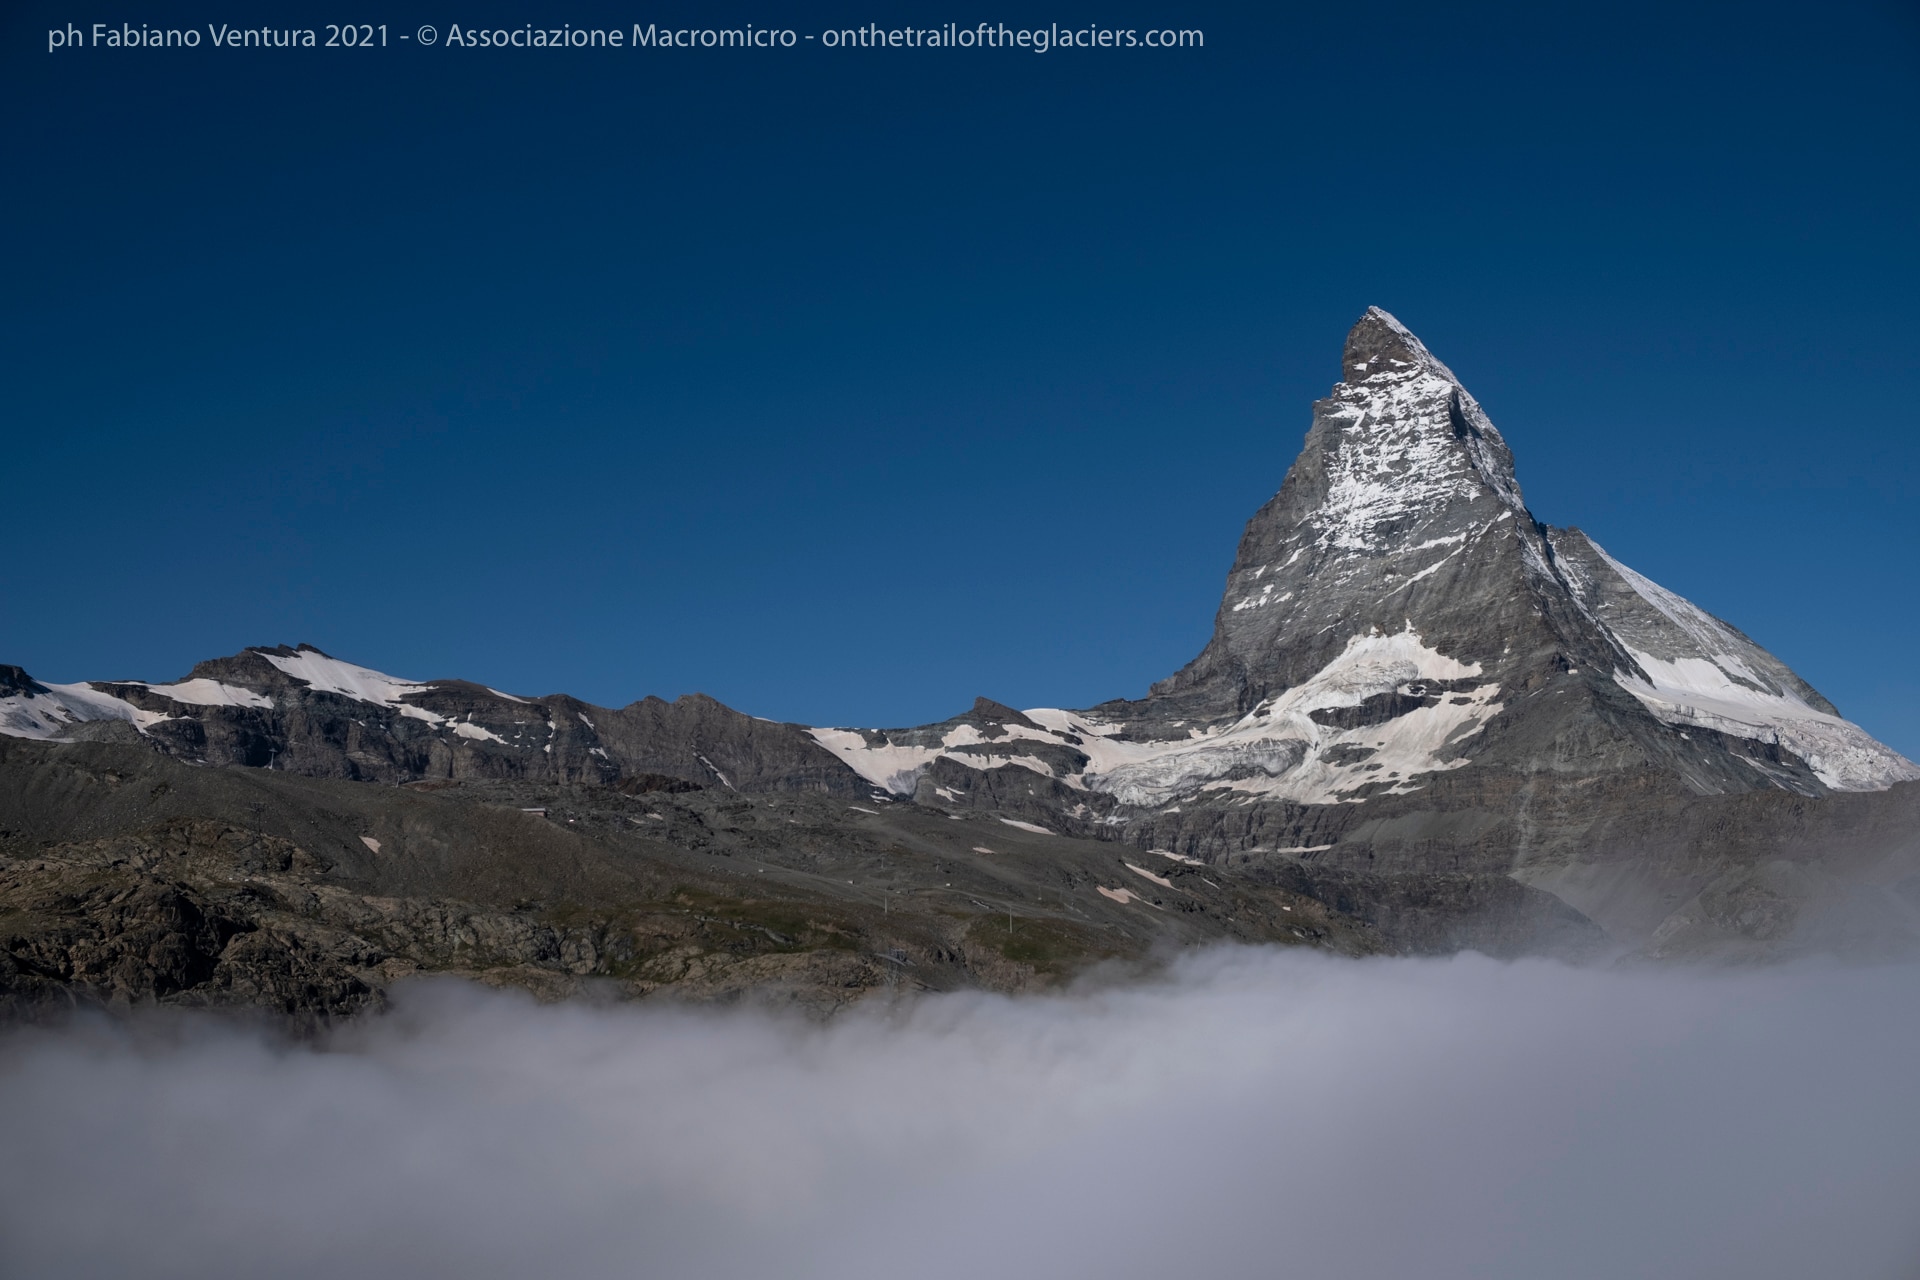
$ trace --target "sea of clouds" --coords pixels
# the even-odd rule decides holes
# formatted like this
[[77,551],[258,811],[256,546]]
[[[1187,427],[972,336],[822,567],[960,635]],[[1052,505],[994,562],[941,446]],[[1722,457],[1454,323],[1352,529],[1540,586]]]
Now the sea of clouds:
[[1483,959],[1351,961],[1276,950],[1224,949],[1187,956],[1159,978],[1044,997],[939,996],[815,1022],[767,1011],[696,1012],[661,1006],[551,1006],[451,982],[402,988],[394,1011],[305,1048],[210,1017],[103,1019],[0,1036],[0,1273],[26,1276],[269,1276],[1022,1277],[1686,1278],[1920,1275],[1920,970],[1829,966],[1716,972],[1583,968]]

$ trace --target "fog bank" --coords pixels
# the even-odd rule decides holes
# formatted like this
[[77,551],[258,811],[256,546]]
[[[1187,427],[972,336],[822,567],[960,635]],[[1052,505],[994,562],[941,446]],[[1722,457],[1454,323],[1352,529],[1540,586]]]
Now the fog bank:
[[1482,959],[1343,961],[1307,954],[1230,948],[1187,957],[1163,981],[1043,998],[950,995],[817,1025],[765,1012],[695,1013],[663,1007],[541,1007],[519,997],[442,983],[402,989],[395,1013],[308,1049],[185,1015],[0,1037],[0,1271],[14,1275],[522,1276],[596,1270],[647,1277],[1247,1276],[1382,1277],[1900,1277],[1920,1267],[1920,1112],[1912,1084],[1920,1053],[1920,970],[1831,968],[1705,973],[1594,971]]

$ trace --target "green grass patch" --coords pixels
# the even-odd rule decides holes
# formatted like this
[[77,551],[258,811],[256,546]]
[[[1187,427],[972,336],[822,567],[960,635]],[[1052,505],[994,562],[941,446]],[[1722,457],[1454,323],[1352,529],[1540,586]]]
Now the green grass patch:
[[1007,915],[977,918],[967,931],[968,945],[992,949],[1009,961],[1029,966],[1040,973],[1061,974],[1116,955],[1110,943],[1099,934],[1067,921],[1014,916],[1009,931]]
[[675,886],[668,895],[671,905],[702,918],[711,925],[729,926],[755,941],[755,950],[800,951],[824,949],[859,950],[862,930],[858,926],[809,909],[805,904],[732,897],[684,886]]

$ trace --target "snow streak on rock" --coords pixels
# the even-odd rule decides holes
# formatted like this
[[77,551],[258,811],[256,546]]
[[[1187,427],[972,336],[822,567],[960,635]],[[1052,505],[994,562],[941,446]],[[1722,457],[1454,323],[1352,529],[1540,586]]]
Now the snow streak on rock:
[[273,706],[272,700],[264,695],[238,686],[203,678],[195,678],[168,685],[145,685],[150,691],[180,703],[203,706],[223,706],[265,708]]
[[1416,789],[1419,775],[1463,766],[1470,761],[1454,749],[1500,710],[1498,684],[1479,682],[1480,666],[1461,663],[1426,646],[1410,628],[1394,635],[1371,634],[1352,637],[1337,658],[1310,679],[1261,705],[1233,725],[1170,743],[1103,743],[1099,753],[1115,763],[1087,776],[1087,785],[1137,807],[1158,806],[1198,790],[1233,791],[1313,803],[1351,802],[1381,791],[1404,792]]
[[125,721],[143,732],[147,726],[167,718],[163,713],[139,709],[123,699],[102,692],[85,683],[59,685],[30,684],[0,699],[0,732],[9,736],[49,740],[67,737],[75,725],[97,721]]
[[334,693],[368,703],[400,707],[404,696],[431,688],[429,684],[404,680],[333,658],[311,649],[304,648],[290,655],[261,652],[260,656],[289,676],[303,681],[315,690]]
[[[866,778],[897,794],[910,795],[931,762],[944,758],[977,770],[1015,765],[1074,788],[1107,792],[1129,807],[1153,808],[1206,789],[1319,803],[1353,802],[1369,794],[1415,790],[1420,775],[1469,764],[1459,746],[1500,710],[1498,684],[1479,680],[1480,666],[1459,662],[1425,645],[1410,627],[1398,633],[1354,635],[1336,658],[1312,678],[1229,724],[1191,729],[1179,736],[1156,740],[1122,739],[1118,727],[1089,714],[1040,707],[1021,713],[1031,724],[1005,724],[998,739],[988,739],[974,725],[960,724],[926,745],[897,744],[887,732],[815,729],[812,735]],[[1083,769],[1062,773],[1020,744],[1045,743],[1070,750],[1086,761]],[[991,741],[992,752],[964,750]]]
[[[1715,730],[1738,737],[1779,745],[1805,761],[1827,786],[1839,791],[1881,790],[1901,781],[1920,779],[1920,768],[1838,715],[1829,704],[1789,670],[1735,629],[1624,565],[1588,539],[1595,557],[1638,601],[1600,598],[1595,611],[1632,661],[1632,668],[1616,669],[1612,677],[1666,724]],[[1591,563],[1581,581],[1589,598],[1602,596]]]
[[1345,388],[1335,395],[1341,405],[1328,416],[1341,424],[1339,447],[1330,453],[1327,500],[1311,519],[1325,545],[1345,550],[1380,551],[1399,541],[1396,535],[1413,519],[1456,502],[1471,502],[1480,490],[1479,478],[1454,440],[1447,411],[1454,385],[1430,373],[1421,373],[1375,386]]

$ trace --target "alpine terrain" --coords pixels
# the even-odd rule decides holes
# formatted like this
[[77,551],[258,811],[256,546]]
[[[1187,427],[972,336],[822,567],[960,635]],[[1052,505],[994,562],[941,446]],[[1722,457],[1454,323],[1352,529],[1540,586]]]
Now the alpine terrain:
[[1503,437],[1454,374],[1389,314],[1373,308],[1348,333],[1340,381],[1314,411],[1301,455],[1242,537],[1208,645],[1144,697],[1082,709],[1013,709],[985,698],[948,722],[899,730],[766,723],[700,696],[604,709],[561,695],[524,697],[457,680],[403,681],[305,647],[251,648],[164,683],[125,680],[56,685],[0,669],[0,990],[20,1013],[85,1000],[259,1005],[307,1019],[378,1004],[386,984],[409,973],[453,971],[560,995],[598,984],[629,994],[795,999],[821,1009],[871,993],[979,984],[1009,990],[1215,938],[1371,951],[1448,950],[1750,959],[1820,950],[1875,955],[1920,939],[1920,767],[1877,742],[1743,633],[1622,565],[1582,531],[1542,525],[1526,507]]

